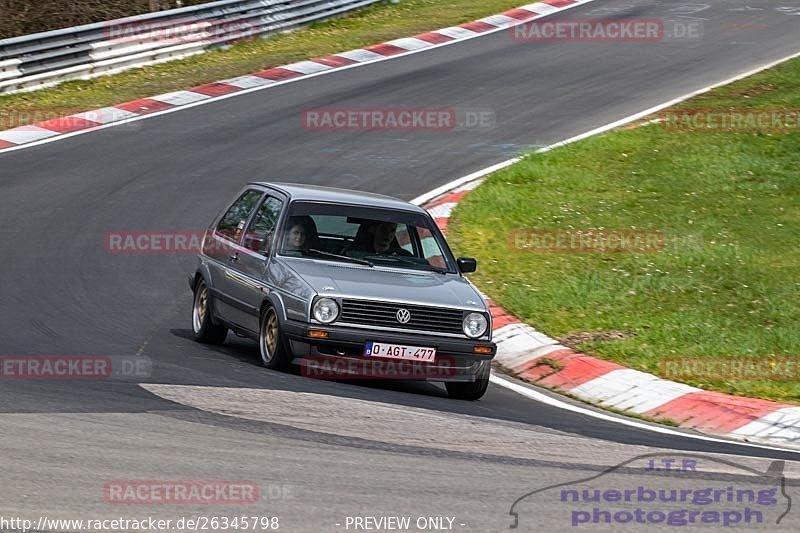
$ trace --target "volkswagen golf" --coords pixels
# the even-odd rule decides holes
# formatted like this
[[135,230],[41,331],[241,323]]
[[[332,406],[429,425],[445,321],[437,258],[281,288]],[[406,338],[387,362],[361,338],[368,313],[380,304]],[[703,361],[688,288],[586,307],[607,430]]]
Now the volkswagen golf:
[[206,343],[223,343],[229,331],[257,341],[262,363],[273,370],[299,364],[305,375],[332,378],[416,379],[443,382],[451,398],[476,400],[485,394],[496,346],[492,341],[491,316],[481,295],[464,275],[477,269],[473,258],[455,258],[431,216],[421,207],[387,196],[316,186],[275,183],[251,183],[217,216],[206,230],[196,269],[189,278],[193,295],[192,324],[195,340]]

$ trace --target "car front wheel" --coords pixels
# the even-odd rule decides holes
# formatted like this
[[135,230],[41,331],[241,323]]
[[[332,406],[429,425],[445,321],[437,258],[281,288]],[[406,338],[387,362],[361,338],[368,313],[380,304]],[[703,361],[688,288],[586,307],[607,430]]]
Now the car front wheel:
[[288,366],[287,362],[288,356],[285,347],[279,320],[276,312],[273,307],[267,307],[261,314],[259,333],[259,347],[261,359],[264,366],[268,368],[277,370],[284,369]]
[[490,368],[490,362],[484,362],[476,377],[476,381],[472,382],[446,382],[445,384],[449,397],[453,399],[467,400],[472,401],[477,400],[485,394],[489,384]]
[[225,341],[228,331],[226,327],[213,324],[211,316],[212,298],[204,280],[200,280],[195,287],[192,315],[192,326],[194,339],[200,342],[210,344],[221,344]]

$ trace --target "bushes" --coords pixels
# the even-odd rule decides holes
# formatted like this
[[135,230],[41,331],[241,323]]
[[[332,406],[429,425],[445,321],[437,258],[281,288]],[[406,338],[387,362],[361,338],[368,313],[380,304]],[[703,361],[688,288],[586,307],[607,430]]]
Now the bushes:
[[63,0],[0,0],[0,39],[118,18],[160,10],[207,3],[211,0],[71,0],[67,2]]

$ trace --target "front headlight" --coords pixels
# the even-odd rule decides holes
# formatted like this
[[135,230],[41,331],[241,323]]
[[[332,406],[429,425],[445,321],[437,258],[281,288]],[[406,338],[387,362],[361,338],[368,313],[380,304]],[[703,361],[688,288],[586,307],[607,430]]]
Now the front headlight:
[[480,313],[473,312],[466,315],[463,320],[463,330],[466,335],[471,338],[477,338],[482,336],[486,332],[488,325],[485,315]]
[[339,311],[339,307],[335,300],[328,298],[320,298],[313,304],[312,313],[314,318],[321,323],[325,324],[329,324],[335,321],[338,317]]

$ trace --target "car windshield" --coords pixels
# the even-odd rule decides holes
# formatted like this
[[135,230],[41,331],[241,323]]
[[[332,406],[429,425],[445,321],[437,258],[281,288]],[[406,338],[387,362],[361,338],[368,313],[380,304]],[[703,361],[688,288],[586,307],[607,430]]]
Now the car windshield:
[[435,272],[454,272],[440,243],[441,236],[428,217],[416,212],[328,203],[306,202],[293,202],[282,234],[280,254],[289,256],[317,258],[358,264],[370,267],[381,266]]

